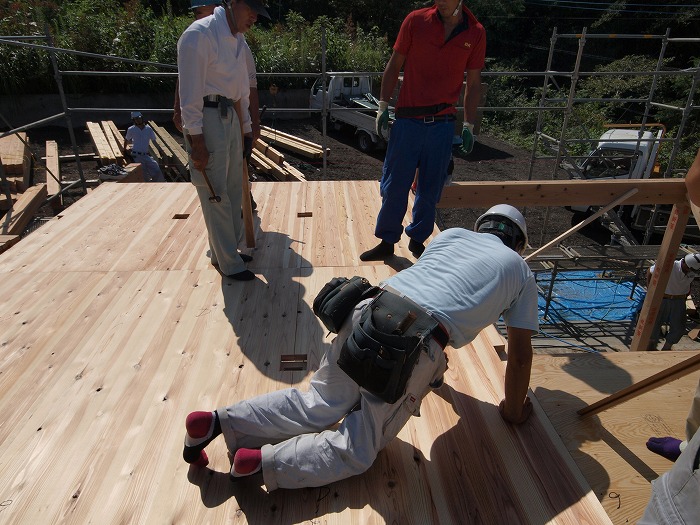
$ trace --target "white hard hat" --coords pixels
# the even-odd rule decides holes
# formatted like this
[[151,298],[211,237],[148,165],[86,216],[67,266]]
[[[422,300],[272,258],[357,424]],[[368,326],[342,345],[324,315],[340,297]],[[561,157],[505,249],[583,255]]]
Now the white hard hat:
[[137,111],[133,111],[132,113],[131,111],[131,118],[134,119],[139,118],[143,118],[143,116],[141,112]]
[[684,259],[687,266],[691,269],[695,271],[700,271],[700,254],[696,253],[692,253],[686,255]]
[[510,205],[504,204],[499,204],[490,208],[475,221],[474,231],[478,231],[480,226],[488,219],[492,217],[504,217],[510,220],[518,227],[524,238],[523,247],[527,246],[528,239],[525,218],[518,209]]

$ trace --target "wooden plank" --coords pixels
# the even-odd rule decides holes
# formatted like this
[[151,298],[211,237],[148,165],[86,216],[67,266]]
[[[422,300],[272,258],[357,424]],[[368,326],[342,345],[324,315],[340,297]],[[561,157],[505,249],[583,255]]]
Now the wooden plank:
[[639,191],[627,200],[625,204],[674,204],[687,202],[684,179],[621,180],[595,181],[590,180],[494,182],[490,181],[464,182],[456,182],[444,188],[438,208],[457,208],[468,207],[487,208],[498,203],[505,203],[517,206],[563,206],[586,205],[605,205],[631,189],[635,188]]
[[20,196],[13,206],[2,219],[0,230],[0,234],[7,235],[20,235],[24,230],[46,199],[47,195],[46,184],[39,184],[31,187]]
[[290,164],[286,161],[283,162],[283,167],[289,175],[288,180],[302,182],[306,182],[306,178],[305,174]]
[[[124,137],[114,122],[110,120],[101,122],[104,130],[105,126],[110,130],[118,146],[119,152],[123,157],[125,153],[124,146]],[[107,131],[105,128],[105,134]]]
[[290,134],[265,126],[261,126],[261,133],[264,132],[267,134],[272,134],[276,137],[282,137],[284,138],[302,145],[308,146],[309,148],[322,151],[323,149],[322,145],[302,138],[294,135]]
[[125,162],[123,148],[123,142],[119,143],[116,138],[109,123],[105,121],[101,121],[100,125],[103,131],[105,138],[111,149],[115,159],[115,163],[119,165],[124,165]]
[[188,173],[188,156],[186,152],[172,136],[162,127],[151,121],[150,124],[158,136],[173,154],[173,161],[180,174],[184,176]]
[[4,252],[19,242],[21,236],[17,235],[0,235],[0,253]]
[[251,159],[255,167],[260,167],[263,172],[273,177],[279,181],[286,181],[289,176],[285,169],[274,163],[269,161],[269,159],[256,150],[254,150]]
[[139,163],[129,163],[124,168],[127,172],[127,176],[124,178],[117,181],[117,182],[122,183],[142,183],[144,182],[142,165]]
[[0,156],[6,176],[17,176],[26,184],[28,183],[30,164],[31,166],[31,154],[28,146],[26,132],[19,132],[0,139]]
[[269,132],[261,129],[261,135],[266,141],[305,157],[313,159],[317,159],[322,157],[322,150],[314,148],[287,137],[277,132]]
[[102,165],[108,165],[116,162],[116,159],[109,143],[106,138],[102,129],[98,123],[90,122],[86,123],[94,148],[95,146],[96,153],[99,160]]
[[[46,141],[46,183],[48,196],[51,196],[59,194],[61,190],[61,184],[60,165],[58,151],[58,147],[56,141]],[[51,205],[55,212],[63,207],[63,195],[51,200]]]
[[285,160],[284,155],[271,146],[266,142],[260,138],[256,140],[254,146],[256,147],[254,149],[258,151],[265,157],[269,159],[273,162],[281,166]]

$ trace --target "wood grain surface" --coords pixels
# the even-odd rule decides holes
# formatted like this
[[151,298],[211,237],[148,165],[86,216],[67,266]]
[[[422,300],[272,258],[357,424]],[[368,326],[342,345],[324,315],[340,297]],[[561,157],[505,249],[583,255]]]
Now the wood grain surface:
[[[204,470],[188,466],[181,458],[185,416],[192,410],[207,410],[291,384],[305,385],[330,341],[310,308],[317,291],[334,276],[362,275],[376,283],[415,260],[400,242],[392,264],[358,263],[357,255],[375,242],[372,232],[379,205],[377,182],[255,183],[252,188],[259,207],[255,219],[256,246],[250,268],[258,278],[242,283],[222,277],[209,263],[207,237],[196,192],[190,184],[104,184],[0,256],[0,410],[3,416],[0,432],[0,522],[16,524],[90,523],[101,524],[294,524],[298,523],[349,524],[598,524],[611,522],[540,405],[528,423],[515,429],[502,421],[496,408],[503,395],[504,363],[487,333],[465,348],[449,349],[450,366],[444,386],[425,397],[419,418],[413,418],[365,474],[320,488],[266,492],[253,478],[231,483],[224,439],[216,439],[207,449],[211,462]],[[306,370],[279,370],[282,355],[306,355]],[[553,378],[563,367],[550,363]],[[632,426],[621,428],[625,436],[635,433]],[[571,394],[592,399],[597,392]],[[649,483],[632,480],[641,490]],[[562,410],[556,403],[552,410],[556,417]]]

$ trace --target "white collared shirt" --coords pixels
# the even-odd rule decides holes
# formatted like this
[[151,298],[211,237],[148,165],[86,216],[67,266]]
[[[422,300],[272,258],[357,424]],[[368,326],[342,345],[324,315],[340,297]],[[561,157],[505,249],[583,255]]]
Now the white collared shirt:
[[202,125],[203,98],[208,95],[221,95],[236,101],[240,100],[244,119],[244,131],[249,132],[251,127],[248,111],[250,82],[246,55],[249,49],[242,33],[231,34],[224,8],[217,6],[213,15],[193,22],[183,33],[178,42],[178,66],[179,88],[183,126],[191,135],[202,134]]

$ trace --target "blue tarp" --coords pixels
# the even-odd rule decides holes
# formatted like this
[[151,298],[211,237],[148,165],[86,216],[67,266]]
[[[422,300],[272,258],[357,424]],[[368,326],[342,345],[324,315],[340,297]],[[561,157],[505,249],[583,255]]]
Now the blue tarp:
[[[646,292],[640,285],[635,286],[631,280],[616,280],[608,278],[602,279],[602,272],[588,271],[568,271],[557,273],[555,280],[548,312],[549,321],[564,320],[572,322],[583,321],[611,321],[632,320],[641,308]],[[551,272],[538,272],[536,276],[539,287],[546,292],[549,288]],[[538,301],[540,323],[543,319],[546,303],[546,296],[540,293]]]

